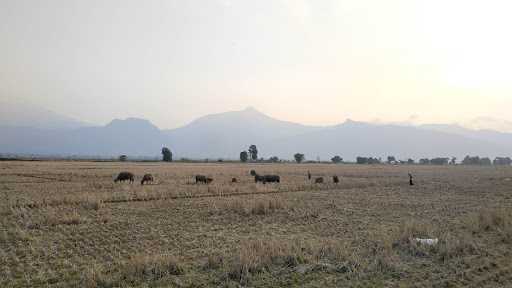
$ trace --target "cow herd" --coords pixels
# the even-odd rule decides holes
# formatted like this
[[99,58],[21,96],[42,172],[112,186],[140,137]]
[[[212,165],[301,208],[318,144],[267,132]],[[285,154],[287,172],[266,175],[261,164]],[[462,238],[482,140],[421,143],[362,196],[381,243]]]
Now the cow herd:
[[[249,174],[254,177],[255,183],[280,183],[281,179],[279,175],[273,175],[269,174],[265,175],[260,175],[254,170],[250,170]],[[128,181],[131,183],[133,183],[135,179],[134,173],[124,171],[119,173],[117,177],[114,180],[115,183]],[[214,179],[210,177],[203,175],[195,175],[195,184],[210,184]],[[150,174],[145,174],[141,181],[141,185],[154,182],[154,177]],[[324,177],[315,177],[312,181],[316,184],[324,184]],[[332,178],[332,183],[337,184],[341,181],[335,174]],[[413,179],[413,175],[409,173],[409,183],[412,187],[414,184]],[[312,174],[307,170],[307,179],[310,180],[312,179]],[[232,178],[230,183],[238,183],[238,178]]]
[[[281,179],[279,175],[265,174],[267,175],[260,175],[254,170],[250,170],[249,174],[254,177],[255,183],[264,183],[262,184],[271,183],[280,183]],[[114,180],[115,183],[120,182],[129,181],[130,183],[134,183],[135,178],[134,173],[124,171],[119,173],[117,177]],[[195,184],[210,184],[214,179],[210,177],[203,175],[195,175]],[[141,181],[141,185],[155,182],[154,181],[154,177],[150,174],[145,174]],[[313,180],[315,184],[320,184],[324,183],[324,177],[317,177]],[[339,183],[339,179],[338,176],[333,176],[332,179],[335,184]],[[238,183],[238,178],[232,178],[231,183]],[[308,170],[307,174],[307,178],[311,181],[311,174]]]

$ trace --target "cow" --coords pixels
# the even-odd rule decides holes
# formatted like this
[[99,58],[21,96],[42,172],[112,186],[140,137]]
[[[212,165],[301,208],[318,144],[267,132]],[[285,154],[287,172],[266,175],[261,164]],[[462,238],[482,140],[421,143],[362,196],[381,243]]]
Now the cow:
[[262,182],[263,184],[270,183],[280,183],[280,176],[276,175],[259,175],[257,174],[253,177],[255,177],[255,182]]
[[142,179],[141,181],[141,185],[144,185],[144,183],[148,183],[149,182],[153,183],[154,179],[152,175],[150,174],[145,174]]
[[117,177],[114,181],[115,183],[119,182],[123,182],[128,180],[131,183],[135,182],[134,181],[134,174],[130,172],[120,172]]
[[195,176],[196,184],[199,183],[201,183],[208,184],[212,182],[213,180],[212,178],[204,176],[205,175],[197,175]]
[[309,170],[308,169],[307,174],[308,180],[311,180],[312,175],[311,174]]
[[237,183],[238,182],[237,178],[232,178],[231,182],[233,183]]
[[324,178],[322,177],[318,177],[316,178],[315,179],[315,183],[318,184],[324,183]]
[[255,170],[250,170],[250,175],[252,176],[256,176],[257,174]]
[[256,183],[261,182],[265,183],[264,181],[264,179],[265,181],[264,176],[261,176],[257,174],[255,176],[254,174],[255,182]]
[[339,182],[339,180],[338,175],[337,177],[336,175],[332,177],[333,181],[333,183],[338,184]]
[[413,186],[414,185],[413,180],[413,175],[410,173],[408,173],[409,177],[409,182],[410,186]]

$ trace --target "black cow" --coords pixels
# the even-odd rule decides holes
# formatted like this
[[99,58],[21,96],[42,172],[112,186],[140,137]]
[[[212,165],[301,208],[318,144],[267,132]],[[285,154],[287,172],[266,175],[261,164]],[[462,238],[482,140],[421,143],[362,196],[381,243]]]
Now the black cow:
[[238,182],[237,178],[232,178],[231,182],[233,183],[237,183]]
[[262,182],[264,182],[264,176],[261,176],[257,174],[255,176],[254,174],[255,182],[255,183]]
[[252,176],[256,176],[257,174],[255,170],[250,170],[250,175]]
[[151,184],[154,180],[153,176],[150,174],[145,174],[142,179],[141,181],[141,185],[145,185],[143,184],[146,183],[151,182]]
[[339,184],[339,180],[338,175],[337,177],[336,175],[332,177],[333,181],[333,183],[337,184],[338,182]]
[[315,183],[318,184],[324,183],[324,178],[322,177],[318,177],[316,178],[315,179]]
[[117,177],[114,181],[115,183],[119,182],[123,182],[128,180],[131,183],[133,183],[135,178],[133,173],[129,172],[120,172]]
[[204,176],[205,175],[197,175],[195,176],[196,184],[199,183],[201,183],[208,184],[212,182],[213,180],[212,178]]
[[259,175],[257,174],[253,177],[255,177],[255,182],[262,182],[263,184],[270,183],[280,183],[280,176],[276,175]]

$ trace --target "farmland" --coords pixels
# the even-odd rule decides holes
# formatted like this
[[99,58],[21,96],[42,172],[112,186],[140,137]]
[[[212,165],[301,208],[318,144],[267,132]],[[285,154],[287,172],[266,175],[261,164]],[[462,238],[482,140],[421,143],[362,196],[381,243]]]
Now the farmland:
[[[259,164],[218,163],[214,164],[28,161],[0,161],[0,287],[267,287],[335,287],[511,287],[512,281],[512,167],[389,165]],[[282,183],[256,184],[249,173],[252,168],[259,173],[280,175]],[[113,179],[122,171],[130,171],[136,175],[135,183],[114,183]],[[202,174],[215,179],[210,185],[195,185],[195,174]],[[146,172],[156,177],[153,184],[141,186],[139,181]],[[325,177],[325,183],[315,184],[306,177],[308,169],[316,177]],[[436,245],[425,245],[414,242],[415,238],[440,240]],[[413,173],[416,186],[409,186],[408,172]],[[340,183],[332,183],[332,175],[338,175]],[[238,183],[230,183],[233,177],[238,179]]]

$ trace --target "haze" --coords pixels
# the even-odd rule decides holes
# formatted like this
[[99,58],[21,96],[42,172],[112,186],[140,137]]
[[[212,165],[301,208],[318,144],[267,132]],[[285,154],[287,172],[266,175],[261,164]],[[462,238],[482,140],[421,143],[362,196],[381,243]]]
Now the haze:
[[483,116],[511,120],[508,111],[512,102],[512,39],[510,35],[512,4],[508,1],[398,1],[359,0],[347,1],[214,1],[93,1],[55,0],[51,1],[1,0],[0,8],[0,100],[35,104],[90,123],[104,124],[115,118],[145,117],[161,128],[175,128],[203,115],[252,106],[276,118],[307,124],[324,125],[338,123],[347,118],[390,122],[411,119],[424,123],[460,122]]

